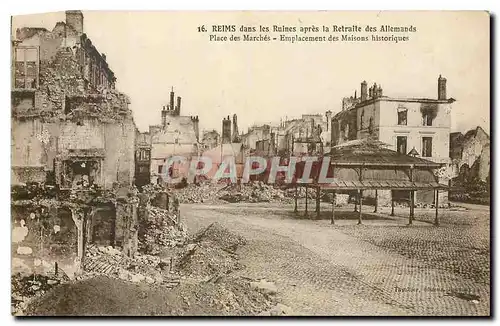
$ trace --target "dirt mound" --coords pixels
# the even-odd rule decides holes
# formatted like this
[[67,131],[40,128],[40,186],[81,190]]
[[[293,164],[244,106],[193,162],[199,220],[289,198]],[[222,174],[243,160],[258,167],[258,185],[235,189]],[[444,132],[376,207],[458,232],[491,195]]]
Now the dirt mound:
[[216,222],[209,225],[209,226],[195,234],[192,239],[192,242],[196,243],[205,242],[211,242],[215,244],[221,248],[225,250],[235,251],[237,247],[246,244],[246,239],[238,235],[233,233],[222,226]]
[[202,242],[202,243],[190,245],[188,249],[182,254],[178,261],[176,268],[182,275],[186,275],[195,278],[211,279],[220,275],[226,275],[243,267],[238,260],[238,256],[234,253],[224,250],[210,242]]
[[196,278],[213,278],[219,275],[227,275],[233,271],[241,269],[242,265],[239,262],[239,257],[235,252],[238,246],[246,244],[246,240],[242,237],[231,232],[217,223],[213,223],[206,228],[195,234],[190,243],[178,258],[176,270],[179,270],[183,275],[187,275]]
[[146,284],[134,284],[119,280],[102,276],[91,279],[83,280],[57,286],[51,290],[44,296],[32,302],[27,309],[27,315],[40,316],[181,316],[208,315],[258,315],[274,306],[274,299],[253,289],[247,280],[228,278],[224,278],[214,282],[195,284],[183,284],[173,289],[165,289],[160,286],[153,286]]

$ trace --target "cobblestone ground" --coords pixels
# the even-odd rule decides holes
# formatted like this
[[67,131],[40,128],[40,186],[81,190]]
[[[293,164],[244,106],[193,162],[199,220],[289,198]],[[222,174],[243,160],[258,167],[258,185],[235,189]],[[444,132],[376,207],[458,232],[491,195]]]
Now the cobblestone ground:
[[227,228],[244,236],[250,241],[239,250],[245,268],[239,274],[253,278],[265,278],[275,282],[280,290],[279,296],[283,302],[291,307],[298,313],[312,315],[489,315],[489,211],[473,208],[467,211],[442,211],[442,226],[437,228],[426,222],[433,220],[433,211],[416,210],[417,220],[412,227],[407,226],[406,212],[398,207],[395,218],[382,215],[366,215],[364,225],[358,226],[348,212],[345,219],[341,211],[336,225],[332,226],[327,219],[317,220],[304,219],[293,213],[289,205],[261,204],[236,204],[217,206],[195,204],[182,206],[182,215],[191,233],[216,221]]

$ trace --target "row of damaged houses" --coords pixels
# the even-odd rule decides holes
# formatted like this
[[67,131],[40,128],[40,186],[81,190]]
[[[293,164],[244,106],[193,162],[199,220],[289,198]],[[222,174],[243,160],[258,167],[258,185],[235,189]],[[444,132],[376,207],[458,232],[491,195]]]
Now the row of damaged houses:
[[[359,146],[360,139],[369,142],[377,141],[386,148],[402,155],[419,158],[434,164],[435,175],[439,184],[449,185],[453,178],[478,178],[484,181],[489,176],[490,164],[489,136],[479,127],[464,134],[451,132],[452,103],[456,100],[447,96],[446,78],[438,76],[436,98],[391,97],[385,95],[381,86],[375,83],[369,87],[367,81],[362,81],[359,93],[355,90],[353,96],[343,98],[341,108],[335,115],[329,110],[323,115],[308,114],[296,119],[284,119],[277,125],[270,124],[252,127],[240,138],[250,153],[267,156],[279,155],[285,157],[311,155],[322,157],[331,156],[340,151],[344,150],[346,145]],[[410,198],[408,191],[395,191],[388,188],[378,191],[365,190],[364,196],[374,198],[382,204],[390,204],[393,198]],[[434,191],[430,190],[415,191],[415,202],[432,204],[436,202]],[[440,191],[439,203],[446,205],[448,201],[448,191]]]
[[[136,171],[136,178],[142,180],[143,184],[162,182],[162,174],[171,171],[164,171],[168,158],[175,155],[182,155],[190,159],[197,156],[210,157],[216,168],[227,157],[234,157],[239,177],[244,167],[245,157],[258,156],[270,159],[276,155],[285,159],[291,156],[332,156],[331,149],[354,141],[363,140],[378,141],[388,149],[404,155],[416,157],[435,163],[439,183],[449,185],[451,179],[461,175],[485,175],[489,173],[489,138],[481,128],[461,136],[457,133],[451,133],[451,119],[453,98],[447,97],[446,90],[446,79],[440,75],[437,80],[437,98],[400,98],[385,96],[381,85],[374,84],[369,87],[366,81],[362,81],[360,91],[355,91],[353,96],[343,98],[341,109],[335,115],[329,110],[322,114],[304,114],[299,118],[286,118],[275,124],[254,125],[245,132],[240,134],[236,115],[222,119],[221,133],[215,130],[205,131],[200,135],[197,117],[181,116],[180,104],[174,106],[174,95],[171,91],[170,104],[161,111],[162,125],[150,126],[150,131],[140,135],[144,141],[136,159],[144,174],[140,175]],[[365,191],[364,196],[376,198],[381,204],[389,204],[393,198],[409,198],[408,192],[384,189],[380,191]],[[415,202],[433,204],[436,200],[432,190],[420,190],[415,193]],[[448,191],[441,191],[440,203],[446,206],[448,199]],[[174,165],[172,173],[181,176],[188,172],[177,170]]]
[[18,29],[12,41],[12,80],[11,99],[12,130],[11,137],[12,226],[12,272],[41,273],[48,270],[62,270],[70,277],[81,270],[86,246],[91,243],[102,245],[120,246],[126,254],[133,255],[137,249],[138,196],[134,186],[136,139],[137,129],[130,109],[128,96],[115,89],[116,79],[104,53],[100,53],[84,31],[84,17],[80,11],[66,11],[66,21],[57,23],[52,30],[27,27]]
[[[318,189],[351,192],[363,189],[363,196],[376,198],[378,203],[391,202],[396,197],[408,197],[407,192],[417,190],[412,197],[418,202],[447,202],[447,191],[441,191],[437,199],[432,190],[442,187],[458,171],[478,174],[482,178],[489,173],[489,138],[481,129],[461,135],[452,134],[450,148],[451,106],[455,99],[446,97],[446,78],[438,77],[438,98],[396,98],[384,96],[381,85],[368,86],[366,82],[361,83],[361,93],[342,99],[342,109],[337,113],[305,114],[298,118],[284,119],[278,123],[250,127],[245,133],[239,133],[237,115],[224,117],[221,121],[221,134],[216,130],[200,131],[199,117],[183,115],[182,99],[171,90],[169,101],[159,109],[158,124],[151,125],[147,132],[139,132],[134,122],[128,97],[116,89],[116,78],[104,53],[100,53],[84,31],[84,17],[80,11],[66,11],[66,22],[60,22],[50,31],[43,28],[19,28],[12,42],[12,139],[11,152],[13,271],[61,268],[70,276],[81,269],[87,243],[118,246],[131,256],[137,249],[137,226],[140,216],[138,188],[151,184],[163,184],[163,175],[182,176],[182,171],[166,163],[169,157],[179,155],[188,159],[202,155],[211,158],[215,168],[228,157],[234,158],[240,176],[247,156],[280,157],[285,160],[291,156],[350,157],[351,162],[333,162],[328,172],[340,171],[345,180],[327,185],[317,185]],[[436,179],[430,182],[428,172],[416,173],[426,177],[417,189],[409,176],[414,167],[434,170]],[[391,182],[377,183],[370,180],[370,174],[401,178],[393,187]],[[387,150],[377,151],[360,143],[363,139],[386,144]],[[372,172],[367,174],[358,168],[372,165]],[[389,161],[383,167],[375,164],[384,158]],[[395,163],[403,173],[391,173]],[[366,181],[353,180],[362,176]],[[461,150],[454,150],[455,143]]]

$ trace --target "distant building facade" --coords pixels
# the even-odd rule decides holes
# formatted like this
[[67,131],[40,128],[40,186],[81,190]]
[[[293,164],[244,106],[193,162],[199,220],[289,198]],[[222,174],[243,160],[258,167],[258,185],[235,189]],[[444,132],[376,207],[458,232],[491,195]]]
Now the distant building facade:
[[220,138],[221,138],[219,133],[215,130],[208,130],[210,131],[205,131],[203,132],[202,143],[203,149],[206,150],[211,149],[218,146],[221,142]]
[[151,138],[149,132],[140,133],[137,129],[136,133],[135,154],[135,186],[141,187],[150,183],[151,181]]
[[181,97],[178,96],[175,104],[175,94],[173,90],[170,93],[170,100],[168,105],[164,106],[161,112],[161,124],[157,125],[151,125],[149,128],[149,134],[151,147],[150,158],[150,178],[152,183],[162,183],[162,177],[167,173],[175,173],[175,171],[166,171],[167,161],[174,156],[182,156],[189,160],[194,156],[198,156],[201,151],[201,147],[199,131],[199,120],[198,116],[181,116]]
[[[389,148],[406,155],[411,152],[415,155],[434,162],[446,164],[447,169],[451,169],[450,148],[451,106],[455,99],[446,97],[446,79],[439,75],[437,99],[423,98],[396,98],[384,96],[382,86],[375,84],[368,88],[366,81],[361,82],[361,97],[354,96],[343,98],[342,103],[342,110],[332,117],[331,126],[331,142],[333,146],[338,145],[350,140],[369,138],[381,141],[389,145]],[[420,190],[417,194],[417,201],[424,202],[432,201],[432,194]],[[448,180],[441,180],[442,183],[448,183]]]

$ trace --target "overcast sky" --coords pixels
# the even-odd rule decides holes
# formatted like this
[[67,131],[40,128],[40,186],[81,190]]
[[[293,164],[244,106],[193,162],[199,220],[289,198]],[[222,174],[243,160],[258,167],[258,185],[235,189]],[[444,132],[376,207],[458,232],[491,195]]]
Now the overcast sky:
[[[182,115],[199,115],[201,129],[217,129],[220,133],[222,117],[236,113],[241,131],[256,123],[276,122],[285,117],[298,117],[303,113],[323,113],[328,110],[335,112],[340,111],[342,97],[352,95],[359,89],[361,80],[382,85],[385,96],[437,98],[437,79],[440,73],[447,78],[448,96],[456,99],[452,111],[452,131],[464,131],[479,125],[489,132],[490,77],[489,62],[489,18],[485,12],[415,12],[407,13],[385,12],[291,12],[287,13],[267,12],[122,12],[84,11],[84,31],[100,52],[106,53],[107,60],[118,79],[117,88],[129,95],[136,123],[140,130],[145,131],[150,124],[159,124],[161,107],[168,102],[171,86],[182,99]],[[208,27],[213,24],[311,26],[351,24],[379,26],[386,23],[396,26],[414,26],[418,29],[407,43],[353,43],[291,44],[275,42],[269,43],[217,43],[209,41],[209,33],[198,33],[196,27],[203,24]],[[57,22],[66,20],[63,12],[39,15],[13,17],[14,29],[22,26],[53,28]]]

